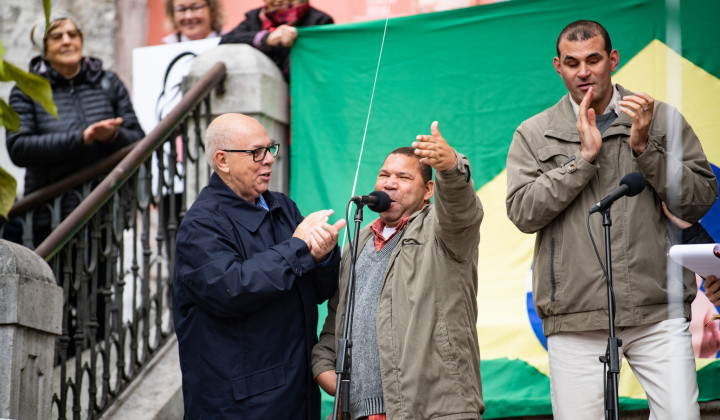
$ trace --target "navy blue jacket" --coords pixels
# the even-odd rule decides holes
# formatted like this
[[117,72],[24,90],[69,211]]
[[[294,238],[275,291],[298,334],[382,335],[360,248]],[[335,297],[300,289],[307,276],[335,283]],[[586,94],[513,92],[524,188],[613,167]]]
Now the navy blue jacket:
[[331,297],[336,287],[340,253],[336,247],[329,262],[316,265],[305,242],[291,236],[303,218],[294,202],[283,194],[267,191],[263,195],[270,212],[239,197],[214,173],[185,216],[177,233],[175,270],[173,281],[173,309],[175,329],[178,338],[186,418],[279,419],[318,419],[320,415],[320,392],[312,377],[310,359],[312,347],[317,341],[317,305]]

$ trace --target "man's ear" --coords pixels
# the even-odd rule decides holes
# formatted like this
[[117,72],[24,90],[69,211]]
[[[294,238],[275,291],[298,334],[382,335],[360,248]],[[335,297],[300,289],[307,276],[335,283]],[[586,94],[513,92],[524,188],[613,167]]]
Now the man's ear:
[[613,49],[610,53],[609,57],[611,65],[611,72],[613,72],[618,68],[619,64],[619,52],[615,49]]
[[425,184],[425,188],[424,201],[427,202],[432,198],[434,191],[434,182],[435,181],[431,180]]
[[558,57],[554,57],[553,61],[553,65],[555,69],[558,74],[561,74],[561,63],[559,58]]
[[218,173],[219,172],[229,173],[229,166],[227,160],[227,153],[221,150],[217,150],[213,156]]

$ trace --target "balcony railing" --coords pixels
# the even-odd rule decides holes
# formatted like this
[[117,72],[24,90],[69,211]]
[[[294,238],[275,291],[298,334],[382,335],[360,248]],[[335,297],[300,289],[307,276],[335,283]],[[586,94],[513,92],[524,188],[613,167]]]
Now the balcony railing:
[[[23,244],[33,248],[33,215],[41,209],[50,212],[52,232],[34,251],[49,263],[64,294],[62,334],[56,341],[54,391],[52,398],[53,418],[98,418],[137,377],[147,363],[173,333],[171,291],[175,234],[186,210],[208,178],[211,171],[204,158],[203,134],[211,119],[210,96],[214,90],[222,90],[226,72],[224,63],[218,63],[183,96],[180,103],[142,140],[66,179],[29,195],[15,204],[8,220],[19,220],[23,227]],[[69,195],[83,201],[61,222],[61,201]]]

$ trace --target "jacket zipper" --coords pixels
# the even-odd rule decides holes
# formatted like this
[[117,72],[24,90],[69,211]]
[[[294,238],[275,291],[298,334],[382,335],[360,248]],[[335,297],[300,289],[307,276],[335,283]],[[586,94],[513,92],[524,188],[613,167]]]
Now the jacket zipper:
[[83,127],[86,127],[90,125],[87,120],[85,112],[74,86],[74,80],[69,80],[70,89],[70,93],[72,97],[79,115],[81,118],[83,123]]
[[555,242],[555,238],[551,238],[550,261],[550,270],[551,292],[551,301],[555,302],[556,288],[556,281],[554,268],[555,250],[556,247]]

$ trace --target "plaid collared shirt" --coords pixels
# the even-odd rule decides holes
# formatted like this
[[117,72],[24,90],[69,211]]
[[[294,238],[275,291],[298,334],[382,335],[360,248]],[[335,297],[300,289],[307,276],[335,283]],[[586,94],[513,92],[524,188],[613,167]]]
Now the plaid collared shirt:
[[382,233],[385,226],[384,222],[379,218],[370,225],[370,229],[374,236],[374,244],[376,251],[380,251],[396,234],[402,230],[409,220],[409,216],[401,221],[396,227],[395,232],[387,238],[384,237]]

